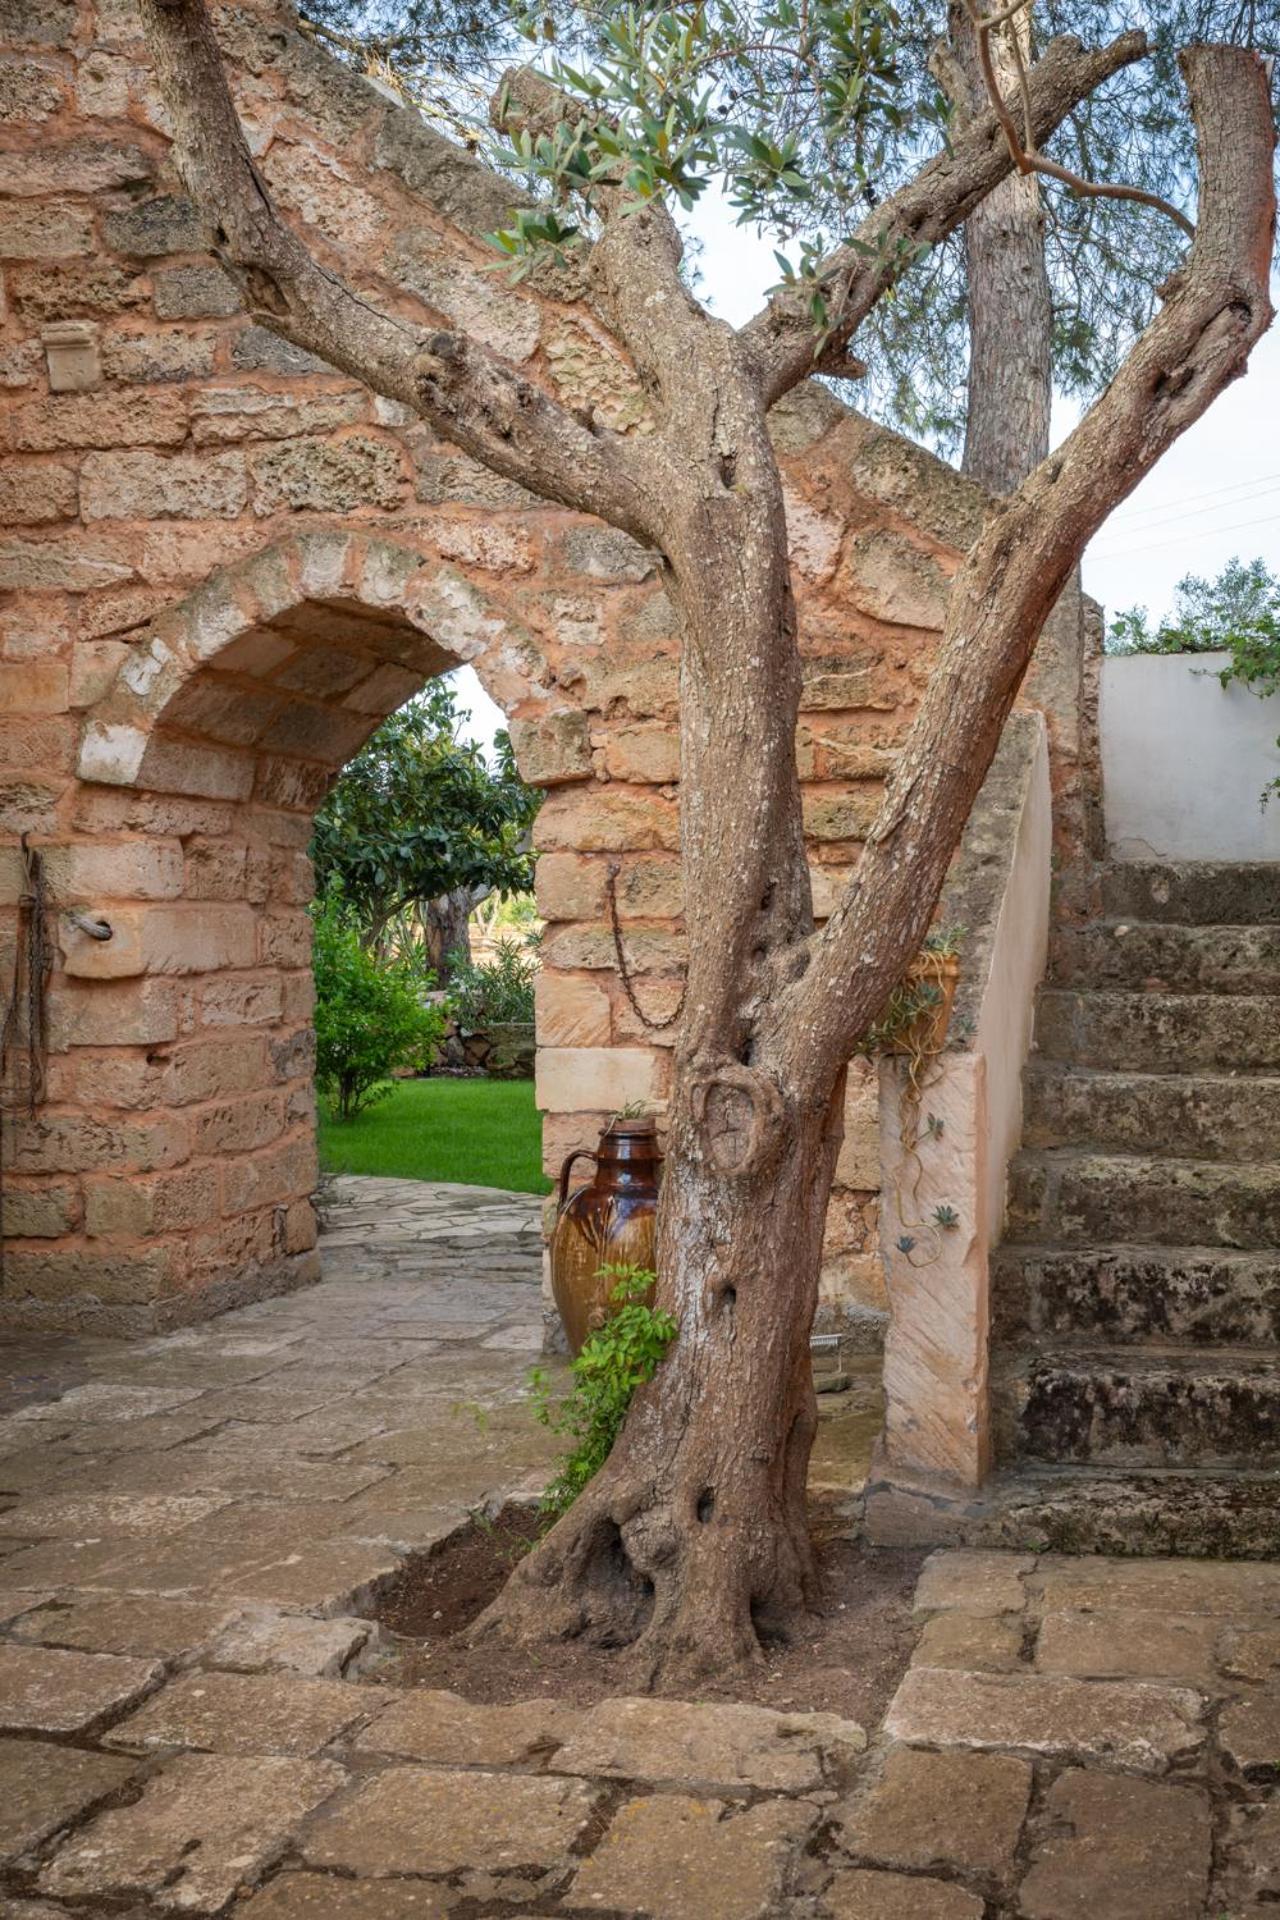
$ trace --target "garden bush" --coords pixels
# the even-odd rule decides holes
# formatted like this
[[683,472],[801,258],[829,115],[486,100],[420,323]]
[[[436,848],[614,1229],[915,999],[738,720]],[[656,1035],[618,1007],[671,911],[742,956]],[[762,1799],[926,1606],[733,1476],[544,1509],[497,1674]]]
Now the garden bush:
[[355,918],[339,898],[330,897],[313,908],[316,1000],[317,1084],[336,1118],[347,1121],[390,1092],[391,1077],[397,1068],[424,1068],[445,1032],[445,1020],[439,1009],[424,1000],[433,981],[416,956],[380,958],[363,945]]

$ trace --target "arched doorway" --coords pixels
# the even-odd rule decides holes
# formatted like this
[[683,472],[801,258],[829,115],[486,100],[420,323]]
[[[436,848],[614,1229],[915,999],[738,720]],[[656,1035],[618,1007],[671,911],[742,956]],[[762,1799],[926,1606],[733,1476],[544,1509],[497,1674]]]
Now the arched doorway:
[[[57,894],[63,959],[57,1085],[100,1112],[87,1126],[82,1176],[85,1291],[99,1300],[98,1326],[124,1331],[171,1323],[308,1282],[317,1272],[312,1194],[316,1184],[309,845],[314,812],[340,770],[381,722],[434,676],[469,661],[506,711],[535,685],[538,661],[514,613],[459,574],[402,543],[326,533],[295,535],[224,571],[159,617],[86,719],[79,756],[82,828]],[[529,675],[512,672],[512,630]]]

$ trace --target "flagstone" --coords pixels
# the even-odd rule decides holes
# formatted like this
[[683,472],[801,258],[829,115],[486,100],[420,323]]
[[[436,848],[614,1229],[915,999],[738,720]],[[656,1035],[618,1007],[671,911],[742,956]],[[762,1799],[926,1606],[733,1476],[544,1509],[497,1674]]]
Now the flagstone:
[[233,1602],[174,1599],[132,1593],[127,1596],[115,1594],[80,1594],[26,1614],[15,1623],[11,1631],[21,1640],[81,1650],[173,1660],[201,1649],[236,1612]]
[[0,1739],[0,1861],[14,1860],[101,1799],[117,1790],[135,1771],[135,1762],[126,1758],[31,1740]]
[[453,1772],[401,1765],[374,1776],[321,1811],[302,1836],[301,1850],[307,1864],[346,1869],[356,1874],[446,1874],[472,1868],[511,1870],[528,1867],[550,1867],[563,1860],[591,1822],[598,1796],[595,1789],[579,1781],[483,1772]]
[[0,1643],[0,1726],[6,1730],[71,1734],[84,1732],[134,1703],[160,1679],[163,1671],[156,1663],[139,1659],[6,1642]]
[[136,1803],[99,1814],[58,1851],[37,1879],[41,1892],[71,1899],[146,1894],[163,1911],[203,1914],[218,1913],[242,1885],[251,1883],[281,1855],[302,1818],[336,1791],[346,1775],[332,1762],[277,1756],[245,1757],[202,1754],[179,1755],[149,1780]]
[[658,1794],[626,1802],[616,1813],[601,1843],[577,1872],[563,1903],[569,1910],[641,1911],[655,1920],[757,1920],[760,1915],[778,1911],[800,1843],[817,1821],[817,1809],[804,1803],[775,1800],[737,1811],[721,1802],[672,1794]]
[[208,1671],[186,1673],[165,1687],[103,1737],[108,1746],[135,1752],[187,1748],[225,1753],[310,1755],[379,1709],[386,1696],[376,1690],[294,1675]]

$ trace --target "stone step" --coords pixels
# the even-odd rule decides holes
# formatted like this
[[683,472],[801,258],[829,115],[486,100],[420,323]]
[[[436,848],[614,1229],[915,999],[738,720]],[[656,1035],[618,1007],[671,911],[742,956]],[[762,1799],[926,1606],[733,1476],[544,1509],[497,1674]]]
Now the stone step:
[[1119,1153],[1165,1154],[1201,1160],[1256,1162],[1266,1159],[1280,1139],[1280,1075],[1209,1074],[1187,1075],[1076,1070],[1033,1058],[1024,1076],[1023,1146],[1030,1149],[1069,1147]]
[[1077,1249],[1007,1244],[997,1249],[992,1262],[992,1303],[994,1339],[1005,1346],[1030,1336],[1047,1336],[1058,1342],[1219,1346],[1269,1346],[1280,1342],[1280,1253],[1247,1254],[1206,1248],[1172,1249],[1117,1245]]
[[935,1488],[868,1485],[862,1522],[867,1536],[877,1545],[938,1545],[1064,1553],[1235,1560],[1280,1558],[1280,1473],[1237,1472],[1012,1467],[999,1469],[974,1496],[941,1500]]
[[1060,1465],[1094,1464],[1110,1467],[1247,1467],[1253,1469],[1280,1466],[1280,1370],[1275,1349],[1264,1353],[1234,1349],[1200,1353],[1079,1350],[1054,1346],[1027,1349],[992,1371],[992,1412],[998,1457],[1005,1461],[1033,1460]]
[[1086,991],[1046,988],[1037,996],[1036,1049],[1042,1058],[1061,1060],[1080,1067],[1182,1073],[1206,1069],[1280,1069],[1280,996],[1184,994],[1154,992]]
[[1173,1248],[1224,1247],[1263,1252],[1280,1246],[1280,1164],[1237,1165],[1203,1160],[1150,1158],[1060,1151],[1019,1153],[1010,1167],[1007,1214],[1008,1238],[1046,1245],[1101,1246],[1117,1243]]
[[1054,984],[1083,990],[1111,989],[1201,993],[1280,995],[1280,925],[1184,925],[1175,922],[1098,921],[1086,927],[1063,929],[1054,939],[1051,974]]
[[1102,876],[1103,910],[1107,919],[1161,920],[1186,924],[1255,925],[1280,923],[1280,863],[1168,863],[1118,862],[1105,869]]

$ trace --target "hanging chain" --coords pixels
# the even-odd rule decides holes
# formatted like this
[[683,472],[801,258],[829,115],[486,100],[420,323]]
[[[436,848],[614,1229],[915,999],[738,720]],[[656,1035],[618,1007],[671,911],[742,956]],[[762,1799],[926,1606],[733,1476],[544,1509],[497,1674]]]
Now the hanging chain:
[[630,1007],[643,1027],[653,1032],[661,1032],[676,1024],[684,1009],[688,983],[686,976],[677,1005],[669,1015],[661,1019],[652,1019],[645,1013],[638,1001],[633,980],[624,952],[616,893],[617,880],[620,869],[616,862],[610,862],[607,876],[607,891],[613,940],[619,975]]
[[[49,931],[44,859],[39,851],[30,847],[25,833],[20,842],[23,865],[23,887],[19,897],[11,989],[0,1026],[0,1209],[3,1204],[4,1119],[11,1116],[15,1138],[18,1113],[33,1119],[46,1094],[48,1038],[46,990],[54,956]],[[23,1090],[19,1065],[21,1030],[25,1023],[26,1084]],[[4,1235],[0,1230],[0,1274],[3,1267]]]

